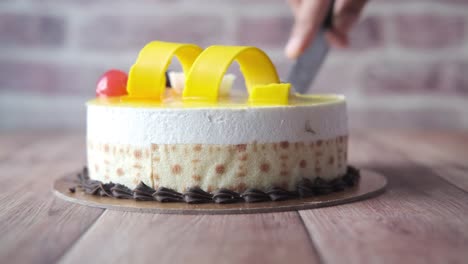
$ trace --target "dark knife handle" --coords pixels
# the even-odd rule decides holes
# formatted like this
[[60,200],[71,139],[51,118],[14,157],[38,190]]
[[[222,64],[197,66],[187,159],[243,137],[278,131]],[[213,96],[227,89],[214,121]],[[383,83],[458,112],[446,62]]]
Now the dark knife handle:
[[331,0],[329,6],[326,16],[323,23],[323,28],[329,30],[327,29],[331,29],[333,26],[333,15],[335,0]]

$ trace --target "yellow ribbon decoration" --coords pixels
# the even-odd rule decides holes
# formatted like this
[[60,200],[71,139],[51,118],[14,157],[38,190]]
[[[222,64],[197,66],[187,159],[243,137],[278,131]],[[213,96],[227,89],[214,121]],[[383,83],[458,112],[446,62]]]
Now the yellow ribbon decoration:
[[195,101],[212,103],[217,101],[221,82],[229,66],[235,61],[239,63],[249,95],[249,103],[255,105],[288,104],[290,84],[286,83],[280,83],[275,67],[267,55],[258,48],[246,46],[212,46],[204,50],[197,45],[189,44],[154,41],[146,45],[140,52],[135,64],[131,67],[127,84],[128,96],[122,99],[153,100],[161,100],[165,93],[165,86],[166,80],[165,73],[174,55],[181,63],[186,80],[183,96],[184,101]]
[[183,99],[187,101],[200,101],[215,102],[218,97],[219,89],[222,79],[231,63],[236,60],[240,66],[241,71],[244,76],[245,82],[249,95],[249,102],[253,104],[287,104],[290,88],[290,84],[286,83],[279,83],[279,79],[275,67],[267,55],[261,50],[255,47],[245,46],[211,46],[204,50],[197,58],[193,64],[186,78],[185,87],[183,93]]
[[127,88],[128,98],[133,99],[141,99],[160,100],[164,93],[166,86],[166,79],[165,74],[173,56],[177,57],[182,66],[184,74],[187,75],[195,60],[202,51],[202,48],[196,45],[189,44],[154,41],[148,44],[141,50],[135,63],[130,69],[127,84]]

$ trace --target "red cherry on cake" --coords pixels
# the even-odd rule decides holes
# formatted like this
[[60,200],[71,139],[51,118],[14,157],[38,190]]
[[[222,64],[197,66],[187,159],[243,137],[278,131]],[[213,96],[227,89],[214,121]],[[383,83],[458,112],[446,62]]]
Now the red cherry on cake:
[[100,78],[97,84],[96,93],[97,97],[107,97],[122,96],[127,95],[126,86],[128,77],[126,73],[120,70],[112,69],[103,74]]

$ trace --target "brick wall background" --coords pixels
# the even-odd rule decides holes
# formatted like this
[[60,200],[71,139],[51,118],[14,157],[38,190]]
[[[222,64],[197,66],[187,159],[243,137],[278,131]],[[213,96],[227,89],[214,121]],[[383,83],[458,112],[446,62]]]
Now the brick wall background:
[[[196,43],[203,46],[214,44],[231,44],[256,45],[266,50],[278,67],[281,76],[285,78],[291,63],[284,58],[283,51],[292,23],[292,17],[285,0],[83,0],[0,0],[0,130],[21,128],[36,129],[84,129],[85,114],[84,103],[86,99],[93,97],[97,78],[107,69],[118,68],[127,71],[144,44],[153,39]],[[355,127],[460,129],[468,127],[468,0],[374,0],[369,3],[359,24],[352,32],[352,46],[346,50],[335,50],[330,54],[313,91],[345,93],[349,98],[350,126]]]

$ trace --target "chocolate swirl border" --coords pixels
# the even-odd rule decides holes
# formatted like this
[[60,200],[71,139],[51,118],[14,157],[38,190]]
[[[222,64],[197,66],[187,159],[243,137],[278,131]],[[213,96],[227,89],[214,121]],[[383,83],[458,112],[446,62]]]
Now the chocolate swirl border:
[[241,193],[223,188],[211,193],[207,192],[196,186],[187,189],[184,193],[180,193],[172,189],[160,187],[156,190],[140,182],[133,191],[124,185],[113,183],[104,183],[89,178],[87,166],[77,175],[78,181],[77,187],[70,188],[70,192],[75,192],[76,188],[79,188],[87,194],[112,197],[119,199],[133,199],[139,201],[178,202],[185,202],[190,204],[205,203],[214,203],[223,204],[241,202],[252,203],[270,201],[281,201],[290,199],[303,198],[324,195],[334,192],[338,192],[354,186],[359,182],[360,176],[359,170],[349,165],[345,174],[341,177],[328,181],[318,177],[313,180],[306,178],[301,179],[296,186],[296,191],[289,191],[276,186],[264,191],[258,189],[250,188]]

